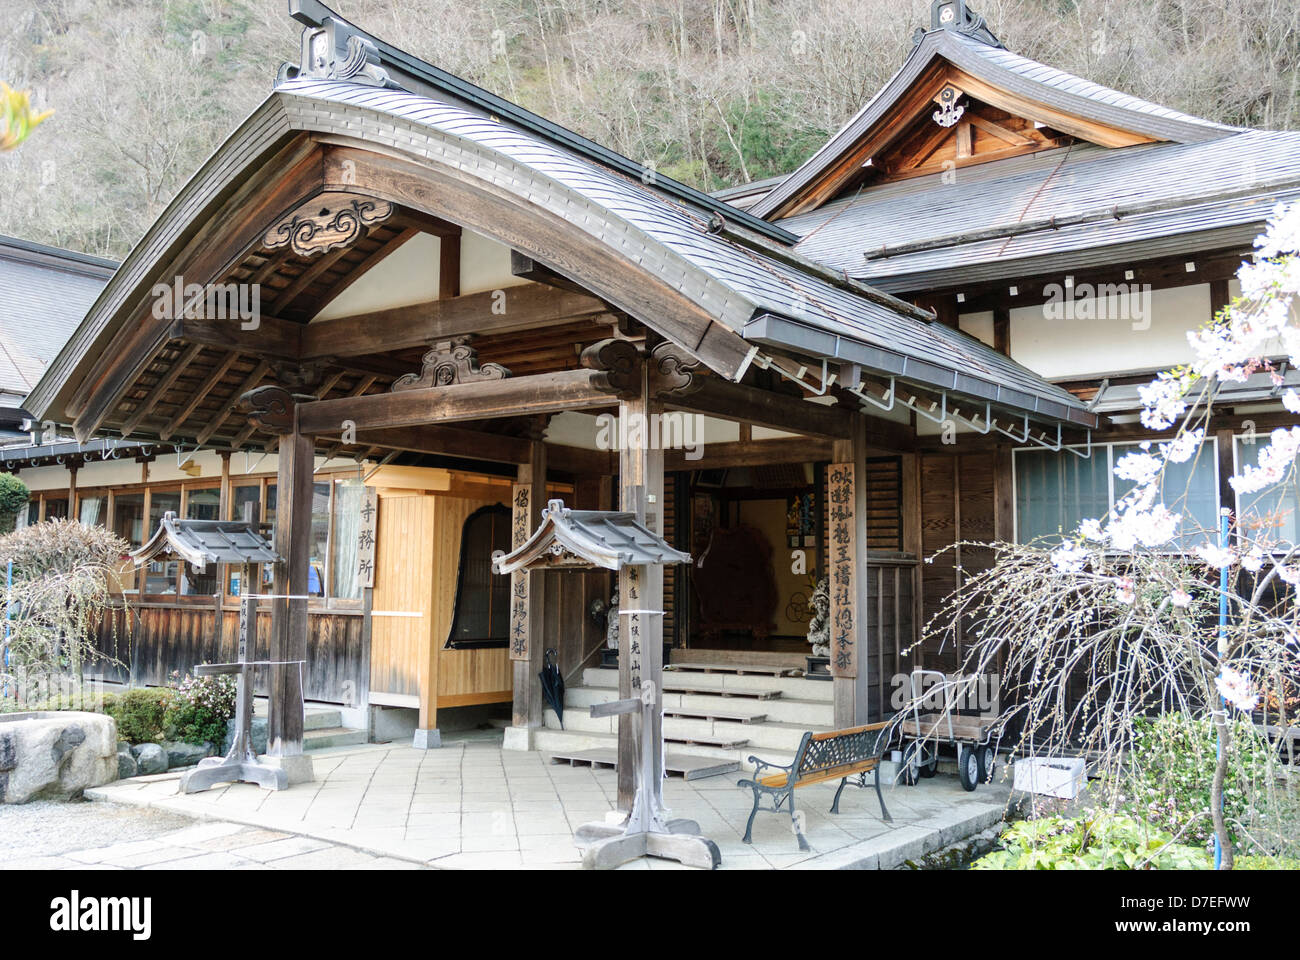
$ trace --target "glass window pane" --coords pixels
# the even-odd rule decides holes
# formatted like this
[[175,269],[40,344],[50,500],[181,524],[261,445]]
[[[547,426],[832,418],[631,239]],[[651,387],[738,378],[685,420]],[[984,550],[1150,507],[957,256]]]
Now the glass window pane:
[[330,526],[330,503],[331,485],[327,483],[314,483],[313,488],[313,495],[309,557],[308,584],[307,592],[309,596],[318,597],[325,595],[326,579],[326,560],[328,556],[328,549]]
[[45,506],[45,520],[68,519],[68,500],[65,498],[47,498],[44,500]]
[[[249,484],[232,487],[230,513],[229,520],[244,520],[247,514],[255,524],[261,521],[261,484]],[[234,596],[240,595],[242,570],[238,565],[231,565],[228,570],[227,592]],[[254,564],[250,573],[252,583],[258,583],[258,568]]]
[[39,519],[40,502],[38,498],[33,497],[24,508],[19,511],[15,519],[15,529],[19,529],[37,523]]
[[460,643],[506,643],[508,638],[510,591],[510,577],[492,573],[491,555],[496,550],[508,551],[510,547],[510,511],[502,506],[479,510],[468,519],[463,526],[455,614],[449,644],[454,646]]
[[88,526],[102,525],[106,522],[107,504],[107,497],[103,495],[82,495],[79,499],[78,518],[81,523]]
[[1105,447],[1095,445],[1092,457],[1086,460],[1066,451],[1059,452],[1028,450],[1015,452],[1017,507],[1017,536],[1020,543],[1027,543],[1041,537],[1069,536],[1083,519],[1104,517],[1110,509],[1110,486],[1109,465]]
[[[1213,535],[1217,527],[1218,495],[1215,462],[1215,445],[1212,440],[1202,443],[1197,453],[1184,463],[1166,463],[1161,483],[1160,499],[1171,512],[1183,515],[1179,534],[1166,549],[1175,551],[1191,549]],[[1131,453],[1143,452],[1139,444],[1115,444],[1113,452],[1114,462]],[[1135,487],[1134,482],[1115,477],[1115,498],[1121,498]]]
[[219,488],[201,488],[188,490],[186,494],[186,518],[198,520],[214,520],[219,519],[219,513],[220,493]]
[[[1286,545],[1294,544],[1300,536],[1300,494],[1295,483],[1285,482],[1265,488],[1259,492],[1238,496],[1237,501],[1239,521],[1247,535],[1253,540],[1267,540]],[[1241,472],[1245,466],[1257,464],[1259,454],[1267,441],[1261,437],[1252,442],[1247,438],[1237,438],[1237,473]]]
[[[162,560],[149,563],[146,567],[144,593],[148,595],[174,595],[177,591],[180,562],[173,560]],[[170,512],[179,515],[181,510],[181,492],[177,491],[152,491],[150,500],[149,515],[146,533],[149,537],[157,530],[165,513]]]
[[[128,542],[133,549],[140,546],[143,542],[144,522],[144,493],[120,493],[114,497],[113,522],[114,532]],[[124,592],[137,593],[136,575],[131,561],[127,560],[124,564],[121,580]]]
[[[266,489],[266,501],[265,522],[269,525],[272,544],[275,549],[275,526],[277,502],[277,486],[273,483],[268,483]],[[273,583],[274,571],[271,564],[262,565],[261,583],[263,592],[270,592]]]
[[360,522],[360,510],[364,492],[364,485],[358,478],[335,480],[334,491],[333,539],[334,545],[331,584],[331,596],[341,599],[360,599],[359,579],[357,575],[358,541]]

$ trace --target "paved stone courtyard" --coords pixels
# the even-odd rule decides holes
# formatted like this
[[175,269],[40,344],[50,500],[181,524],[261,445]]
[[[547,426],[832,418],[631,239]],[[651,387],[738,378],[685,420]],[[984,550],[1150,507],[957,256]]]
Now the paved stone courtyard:
[[[615,771],[548,763],[541,754],[502,750],[496,740],[466,740],[426,752],[389,744],[345,748],[313,754],[316,781],[276,793],[242,783],[187,796],[178,795],[176,774],[123,781],[87,792],[93,800],[132,805],[223,823],[202,823],[166,842],[197,849],[191,857],[210,869],[261,865],[302,867],[426,865],[444,869],[580,868],[580,855],[571,838],[576,827],[614,811]],[[812,851],[800,853],[786,814],[760,813],[755,822],[752,846],[740,841],[753,799],[749,791],[737,787],[738,774],[686,782],[675,778],[665,781],[665,799],[674,816],[693,818],[722,851],[722,869],[892,868],[990,826],[1002,817],[1009,790],[1003,786],[985,787],[966,794],[952,777],[941,776],[914,787],[886,787],[885,798],[895,823],[883,823],[873,790],[845,789],[839,816],[828,813],[835,786],[813,785],[795,794]],[[642,860],[623,869],[683,869],[667,860]],[[159,850],[139,850],[159,865],[188,866],[184,857],[166,861]],[[261,834],[242,834],[230,825],[242,825]]]

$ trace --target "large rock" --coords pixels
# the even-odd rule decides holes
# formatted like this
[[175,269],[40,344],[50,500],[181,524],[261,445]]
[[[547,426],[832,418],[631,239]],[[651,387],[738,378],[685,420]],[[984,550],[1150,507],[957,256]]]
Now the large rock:
[[102,785],[118,778],[117,733],[115,721],[107,715],[75,711],[50,711],[0,715],[0,802],[22,803],[38,799],[70,799],[78,796],[87,788]]
[[[253,717],[251,721],[251,736],[255,753],[261,755],[266,753],[268,740],[268,722],[266,717]],[[235,718],[231,718],[227,725],[227,733],[221,747],[221,752],[223,756],[229,753],[232,744],[236,722]]]
[[139,775],[151,775],[165,773],[168,768],[167,754],[159,744],[153,743],[146,743],[132,747],[132,753],[136,760]]
[[212,754],[212,745],[206,742],[198,745],[177,741],[164,741],[161,745],[166,754],[169,769],[192,766]]
[[134,757],[129,751],[117,753],[118,773],[118,779],[125,779],[133,777],[138,774],[138,766]]

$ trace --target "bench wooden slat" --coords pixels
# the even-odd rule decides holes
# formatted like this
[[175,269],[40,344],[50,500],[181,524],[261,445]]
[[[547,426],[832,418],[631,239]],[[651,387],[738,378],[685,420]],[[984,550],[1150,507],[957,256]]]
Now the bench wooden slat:
[[[876,768],[879,761],[872,759],[811,772],[805,775],[797,777],[793,784],[794,788],[840,778],[863,772],[868,772]],[[785,785],[789,774],[782,772],[778,774],[760,778],[758,782],[766,786],[775,787]]]

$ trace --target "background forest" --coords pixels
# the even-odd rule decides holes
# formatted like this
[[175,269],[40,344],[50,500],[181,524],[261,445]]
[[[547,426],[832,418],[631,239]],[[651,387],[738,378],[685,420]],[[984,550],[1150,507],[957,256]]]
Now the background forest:
[[[865,102],[904,61],[917,26],[929,25],[928,0],[334,0],[333,8],[382,38],[678,179],[707,190],[789,172]],[[285,0],[0,0],[0,79],[33,91],[33,107],[57,111],[21,149],[0,156],[0,233],[120,258],[218,143],[266,96],[281,60],[297,60],[299,28],[287,17]],[[974,5],[1009,49],[1102,83],[1195,114],[1234,124],[1283,129],[1300,126],[1300,4],[1292,0],[985,0]]]

